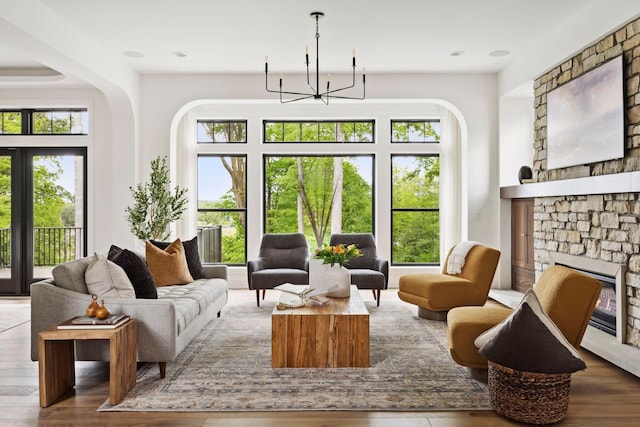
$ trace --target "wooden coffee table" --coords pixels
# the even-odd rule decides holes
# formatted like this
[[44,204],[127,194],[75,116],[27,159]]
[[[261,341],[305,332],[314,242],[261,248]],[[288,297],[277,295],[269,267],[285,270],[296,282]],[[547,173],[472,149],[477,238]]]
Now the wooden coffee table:
[[116,405],[136,383],[137,359],[137,323],[135,319],[131,319],[114,329],[59,329],[55,326],[47,330],[41,331],[38,336],[39,384],[40,406],[45,408],[73,390],[75,383],[75,363],[74,340],[108,340],[110,351],[110,405]]
[[285,368],[370,367],[369,342],[369,314],[356,286],[351,286],[351,296],[347,298],[331,298],[325,305],[304,307],[281,310],[274,308],[272,315],[272,368]]

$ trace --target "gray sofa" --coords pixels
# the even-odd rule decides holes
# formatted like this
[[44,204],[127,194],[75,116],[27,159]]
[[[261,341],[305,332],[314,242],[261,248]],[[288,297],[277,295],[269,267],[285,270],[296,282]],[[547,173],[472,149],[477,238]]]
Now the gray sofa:
[[[147,299],[104,297],[105,305],[112,313],[125,313],[138,321],[138,360],[142,362],[159,362],[161,378],[165,376],[166,362],[174,360],[177,356],[208,322],[217,317],[228,300],[227,271],[225,265],[203,265],[205,278],[184,285],[164,286],[157,289],[158,299]],[[90,294],[57,286],[53,278],[31,284],[31,357],[35,362],[38,357],[38,333],[72,317],[85,314],[86,308],[93,301]],[[108,342],[76,342],[76,360],[109,360]],[[74,272],[76,280],[84,280],[84,272]],[[86,271],[86,263],[80,263]]]

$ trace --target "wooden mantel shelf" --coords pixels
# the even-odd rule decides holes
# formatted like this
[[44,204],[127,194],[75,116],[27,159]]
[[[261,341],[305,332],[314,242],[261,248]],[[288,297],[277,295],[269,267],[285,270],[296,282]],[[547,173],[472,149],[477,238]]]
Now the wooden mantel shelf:
[[640,171],[622,173],[588,177],[533,183],[511,186],[500,187],[500,195],[501,199],[506,199],[540,197],[549,197],[571,195],[591,195],[598,194],[619,193],[640,192]]

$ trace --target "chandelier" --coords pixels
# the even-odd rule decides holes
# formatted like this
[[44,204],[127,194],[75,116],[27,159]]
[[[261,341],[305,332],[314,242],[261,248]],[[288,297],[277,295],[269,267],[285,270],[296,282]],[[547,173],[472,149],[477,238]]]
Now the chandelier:
[[[326,87],[325,91],[321,91],[320,85],[319,46],[319,20],[324,17],[324,12],[313,12],[309,15],[316,20],[316,35],[315,33],[316,42],[315,87],[311,84],[309,66],[309,59],[308,46],[305,50],[306,70],[306,79],[310,92],[299,92],[283,90],[283,73],[280,73],[279,86],[276,90],[269,88],[268,79],[269,74],[268,57],[265,58],[265,87],[267,92],[279,94],[281,104],[288,103],[312,98],[321,100],[328,105],[330,99],[340,99],[365,100],[365,89],[366,79],[364,67],[362,71],[362,97],[355,97],[336,94],[342,91],[356,87],[356,63],[355,50],[353,51],[352,62],[352,81],[350,85],[344,87],[334,88],[331,87],[331,75],[327,74]],[[285,99],[283,96],[291,95],[294,98]]]

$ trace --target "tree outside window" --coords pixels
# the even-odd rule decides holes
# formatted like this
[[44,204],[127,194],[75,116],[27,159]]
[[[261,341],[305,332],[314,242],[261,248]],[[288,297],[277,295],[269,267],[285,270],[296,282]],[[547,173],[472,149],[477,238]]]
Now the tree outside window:
[[435,155],[414,156],[394,155],[392,159],[392,264],[439,264],[440,238],[439,186],[440,164],[440,158]]
[[246,263],[246,156],[198,155],[198,237],[200,254],[203,263],[211,263],[220,262],[232,265],[241,265]]
[[330,234],[337,232],[351,233],[360,232],[373,232],[373,155],[344,157],[340,156],[264,156],[265,189],[264,193],[265,221],[265,231],[269,233],[280,233],[303,232],[306,236],[311,248],[314,249],[328,243]]

